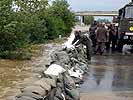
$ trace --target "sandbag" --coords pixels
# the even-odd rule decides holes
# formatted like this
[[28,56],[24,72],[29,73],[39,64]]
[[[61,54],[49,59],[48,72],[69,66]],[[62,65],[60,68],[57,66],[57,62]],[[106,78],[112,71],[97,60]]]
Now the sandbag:
[[30,97],[35,99],[38,100],[43,100],[41,99],[45,98],[40,95],[35,94],[30,92],[24,92],[16,96],[16,98],[22,98],[24,96]]
[[51,64],[53,65],[50,65],[48,69],[45,71],[44,72],[45,74],[57,76],[62,73],[66,71],[64,68],[59,65],[55,64]]
[[47,94],[46,90],[44,90],[41,86],[37,85],[38,86],[28,86],[22,89],[21,88],[21,92],[29,92],[34,93],[39,95],[44,96]]
[[75,77],[81,79],[83,78],[82,74],[84,73],[80,72],[80,70],[75,70],[73,66],[70,70],[68,70],[69,75],[73,77]]
[[70,60],[70,58],[66,51],[56,51],[52,53],[51,58],[53,61],[62,66],[64,66],[64,64],[69,64]]
[[72,77],[73,81],[74,79],[75,84],[82,84],[83,82],[84,81],[80,79],[75,77]]
[[50,91],[52,92],[48,92],[50,93],[46,96],[47,97],[43,99],[46,100],[54,100],[54,96],[56,91],[56,88],[55,88]]
[[67,100],[65,98],[65,94],[64,96],[62,89],[58,87],[53,89],[52,90],[47,96],[44,100]]
[[70,76],[66,74],[64,77],[64,82],[65,80],[64,84],[65,82],[65,87],[70,88],[68,89],[72,88],[76,88],[75,82],[74,81]]
[[63,92],[61,88],[56,88],[55,97],[59,99],[60,100],[65,100],[65,98]]
[[23,97],[18,98],[20,97],[16,97],[15,100],[38,100],[27,96],[21,96]]
[[52,87],[56,87],[56,80],[55,79],[43,78],[46,82],[47,83],[51,85]]
[[75,89],[66,89],[66,93],[75,100],[79,100],[80,96],[79,91]]
[[42,79],[34,83],[33,85],[39,85],[44,89],[47,91],[50,91],[51,89],[51,84],[47,83],[46,80],[47,79],[42,78]]
[[55,96],[53,100],[63,100],[61,99],[60,99],[56,97]]

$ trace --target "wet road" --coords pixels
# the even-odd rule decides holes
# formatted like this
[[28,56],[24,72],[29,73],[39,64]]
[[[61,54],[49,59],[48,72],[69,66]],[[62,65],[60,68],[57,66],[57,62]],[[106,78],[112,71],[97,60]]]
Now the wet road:
[[115,55],[111,56],[97,56],[93,57],[92,63],[89,68],[89,74],[86,79],[85,83],[83,85],[82,84],[80,89],[81,95],[81,100],[133,100],[133,56],[118,56]]

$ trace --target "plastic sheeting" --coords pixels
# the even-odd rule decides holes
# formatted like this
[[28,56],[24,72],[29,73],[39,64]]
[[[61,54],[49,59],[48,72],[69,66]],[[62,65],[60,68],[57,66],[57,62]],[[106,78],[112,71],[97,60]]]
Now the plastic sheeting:
[[73,67],[69,70],[68,71],[68,72],[70,75],[71,76],[81,79],[83,78],[83,74],[82,76],[83,73],[79,70],[76,69],[75,71],[74,67]]
[[76,48],[72,45],[72,41],[73,41],[75,37],[74,33],[73,31],[67,41],[63,44],[62,43],[63,48],[72,49]]

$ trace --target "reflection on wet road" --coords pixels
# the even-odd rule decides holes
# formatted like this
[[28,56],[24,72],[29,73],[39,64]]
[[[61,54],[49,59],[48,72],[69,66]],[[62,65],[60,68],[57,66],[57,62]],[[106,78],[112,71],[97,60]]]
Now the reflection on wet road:
[[132,61],[133,57],[131,56],[97,56],[93,58],[92,63],[90,66],[89,71],[89,75],[86,79],[85,83],[83,85],[82,84],[80,89],[81,93],[93,92],[98,91],[132,91],[133,89],[133,59]]
[[89,77],[88,77],[86,82],[81,86],[81,90],[83,90],[83,92],[99,90],[111,90],[112,88],[112,84],[114,72],[110,70],[106,69],[97,68],[95,69],[90,68],[90,72]]

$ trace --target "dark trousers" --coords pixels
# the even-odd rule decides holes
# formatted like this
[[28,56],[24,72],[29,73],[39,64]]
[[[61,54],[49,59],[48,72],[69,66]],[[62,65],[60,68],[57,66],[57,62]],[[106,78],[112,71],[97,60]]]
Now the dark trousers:
[[115,51],[116,51],[117,40],[118,39],[114,38],[112,40],[112,52]]
[[87,59],[90,60],[91,60],[91,45],[86,45],[86,51]]
[[117,50],[118,52],[122,52],[123,44],[124,46],[124,42],[121,38],[120,40],[118,40]]
[[106,42],[106,50],[108,53],[110,49],[110,45],[112,42],[112,49],[111,47],[112,52],[115,51],[116,51],[117,39],[117,37],[116,36],[112,36],[109,40],[110,41]]
[[95,35],[91,35],[93,36],[90,36],[90,38],[92,41],[92,47],[96,47],[96,42]]
[[97,42],[96,50],[95,51],[95,55],[98,51],[101,55],[104,51],[105,45],[105,42]]
[[116,51],[117,41],[117,35],[113,35],[112,38],[112,52],[115,51]]
[[109,52],[110,48],[111,41],[107,41],[109,42],[106,42],[105,46],[106,44],[106,51]]

